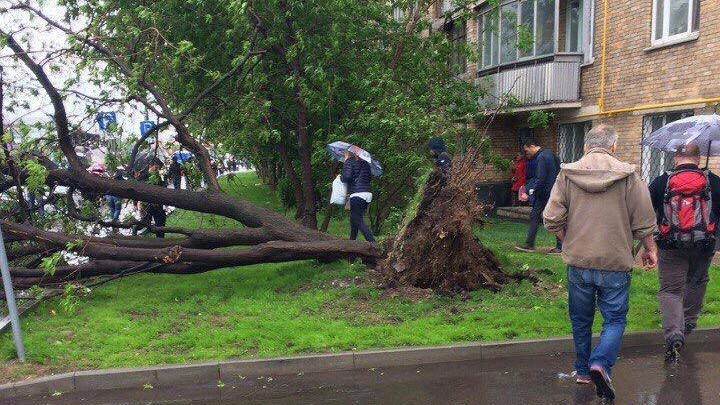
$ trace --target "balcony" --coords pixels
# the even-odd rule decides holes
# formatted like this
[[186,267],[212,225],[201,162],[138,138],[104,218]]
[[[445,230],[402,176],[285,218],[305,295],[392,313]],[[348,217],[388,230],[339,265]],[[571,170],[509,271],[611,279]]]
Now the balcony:
[[513,110],[551,109],[558,108],[580,108],[580,74],[582,65],[593,63],[592,49],[594,0],[506,0],[494,5],[489,3],[480,9],[480,15],[477,22],[480,57],[478,62],[477,81],[488,89],[488,95],[481,100],[489,109],[501,102],[510,100]]
[[509,98],[514,111],[518,111],[545,108],[580,108],[580,73],[584,58],[582,53],[564,53],[497,67],[479,72],[478,82],[486,88],[488,93],[480,102],[489,107],[497,106],[499,101],[505,103]]

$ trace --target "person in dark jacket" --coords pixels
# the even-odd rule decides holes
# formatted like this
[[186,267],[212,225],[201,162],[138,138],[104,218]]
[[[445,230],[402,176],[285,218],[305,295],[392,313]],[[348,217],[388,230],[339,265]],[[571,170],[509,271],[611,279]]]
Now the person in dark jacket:
[[[678,246],[670,240],[665,240],[659,234],[657,243],[659,250],[658,272],[660,284],[658,295],[659,304],[666,345],[666,361],[671,362],[677,361],[680,349],[685,345],[685,335],[691,333],[696,328],[698,317],[701,311],[709,278],[708,272],[715,250],[715,238],[708,238],[701,243],[689,247]],[[699,171],[700,149],[697,144],[691,143],[679,148],[674,156],[675,165],[671,173],[679,174],[685,171]],[[665,223],[665,196],[671,174],[666,172],[654,180],[649,186],[652,203],[656,213],[659,227]],[[707,172],[712,203],[710,219],[716,223],[720,215],[720,177],[711,172]]]
[[[156,227],[164,227],[166,223],[167,215],[162,205],[144,202],[140,202],[140,207],[141,217],[140,222],[150,225],[153,220]],[[149,164],[147,171],[136,171],[134,176],[136,180],[163,187],[168,186],[160,172],[163,164],[159,159],[153,158]],[[164,238],[164,232],[156,232],[156,236],[159,238]]]
[[356,240],[358,231],[362,232],[365,239],[369,242],[374,242],[375,238],[363,219],[368,206],[372,200],[371,180],[372,176],[369,163],[361,159],[356,155],[348,151],[345,155],[345,160],[341,177],[342,181],[347,184],[350,209],[350,240]]
[[181,187],[182,170],[182,166],[179,162],[179,157],[174,156],[171,163],[168,168],[168,172],[167,175],[170,181],[175,189],[180,189]]
[[428,147],[436,162],[435,163],[437,167],[443,170],[448,170],[451,166],[452,162],[452,158],[450,154],[446,151],[446,147],[445,143],[443,139],[438,137],[432,137],[428,142]]
[[[542,215],[550,196],[550,193],[560,170],[560,162],[558,157],[551,151],[538,145],[538,142],[534,140],[531,136],[526,136],[522,141],[523,150],[529,160],[527,170],[526,187],[530,202],[532,207],[530,215],[530,223],[525,244],[521,246],[516,246],[516,249],[528,252],[535,251],[535,242],[537,233],[539,228],[542,223]],[[561,243],[559,239],[556,239],[556,247],[547,253],[556,254],[561,252]]]

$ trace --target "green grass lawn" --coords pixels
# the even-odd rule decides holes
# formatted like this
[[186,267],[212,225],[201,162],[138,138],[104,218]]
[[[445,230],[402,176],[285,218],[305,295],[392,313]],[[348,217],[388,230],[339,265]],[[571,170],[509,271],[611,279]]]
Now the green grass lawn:
[[[543,275],[541,284],[534,286],[526,282],[509,286],[499,293],[474,292],[469,300],[431,295],[427,298],[412,299],[378,290],[365,276],[363,265],[341,262],[321,266],[311,261],[234,268],[187,276],[159,275],[138,275],[99,288],[81,299],[74,312],[67,312],[58,300],[46,301],[23,319],[26,348],[31,364],[21,365],[13,361],[14,351],[10,334],[0,335],[1,380],[7,381],[44,373],[85,369],[144,365],[242,357],[259,357],[418,345],[434,345],[474,341],[488,341],[566,335],[570,332],[566,312],[565,269],[559,257],[514,252],[510,246],[523,239],[525,225],[507,222],[493,222],[480,232],[481,239],[495,251],[508,269],[548,269],[553,275]],[[655,295],[658,285],[656,272],[638,271],[634,273],[629,320],[629,330],[659,329],[659,319]],[[272,192],[259,184],[254,174],[242,174],[226,181],[225,187],[232,192],[279,211],[281,206]],[[173,225],[225,228],[239,226],[235,221],[178,211],[170,217]],[[709,287],[705,314],[701,319],[701,326],[720,324],[719,280],[714,276]],[[332,233],[345,234],[347,224],[337,219],[331,226]],[[554,239],[544,230],[539,237],[539,244],[551,245]]]

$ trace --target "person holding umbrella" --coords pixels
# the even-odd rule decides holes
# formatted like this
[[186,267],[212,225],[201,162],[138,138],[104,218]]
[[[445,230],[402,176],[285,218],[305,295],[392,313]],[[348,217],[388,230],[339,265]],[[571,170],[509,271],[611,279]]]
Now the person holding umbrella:
[[[650,185],[650,192],[657,219],[659,231],[656,237],[659,250],[658,262],[660,287],[658,297],[666,346],[665,360],[671,363],[678,362],[680,352],[685,344],[685,337],[695,329],[702,307],[708,281],[708,270],[714,254],[717,235],[717,222],[720,217],[720,178],[708,170],[709,156],[720,156],[720,116],[715,114],[690,117],[667,124],[642,141],[643,145],[674,154],[674,169],[656,178]],[[704,169],[699,168],[702,154],[706,156]]]
[[702,308],[707,284],[709,280],[708,272],[715,250],[717,220],[720,216],[720,178],[710,171],[699,169],[701,151],[698,145],[692,142],[678,147],[673,158],[675,163],[673,170],[658,177],[650,184],[650,192],[660,231],[657,236],[659,251],[659,274],[660,288],[658,295],[666,348],[665,358],[667,362],[679,361],[679,353],[685,343],[685,335],[691,333],[696,327],[699,314]]
[[350,239],[357,240],[357,235],[360,231],[368,242],[376,241],[369,228],[365,223],[364,218],[365,212],[373,197],[371,187],[371,180],[373,176],[381,176],[383,172],[381,165],[369,152],[357,146],[341,141],[336,141],[326,146],[326,150],[334,160],[343,162],[343,171],[339,179],[347,185],[347,192],[350,208]]
[[342,181],[347,184],[350,208],[350,240],[357,240],[358,231],[362,232],[365,239],[369,242],[374,242],[375,238],[364,220],[364,216],[368,206],[372,200],[371,180],[372,176],[370,164],[366,161],[362,159],[355,153],[353,153],[351,148],[345,152],[343,170],[341,177]]

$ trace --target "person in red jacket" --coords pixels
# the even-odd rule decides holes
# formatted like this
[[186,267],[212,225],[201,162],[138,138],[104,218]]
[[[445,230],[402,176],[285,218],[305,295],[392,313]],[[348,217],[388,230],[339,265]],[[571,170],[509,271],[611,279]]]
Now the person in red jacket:
[[514,158],[510,169],[512,176],[512,184],[511,188],[512,194],[512,205],[514,206],[519,205],[519,192],[521,188],[525,185],[526,179],[526,175],[527,159],[524,154],[519,152]]

